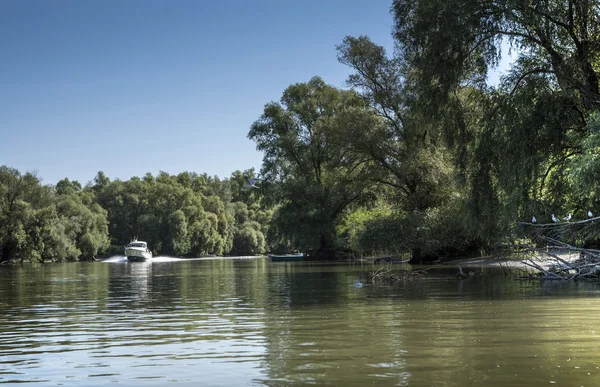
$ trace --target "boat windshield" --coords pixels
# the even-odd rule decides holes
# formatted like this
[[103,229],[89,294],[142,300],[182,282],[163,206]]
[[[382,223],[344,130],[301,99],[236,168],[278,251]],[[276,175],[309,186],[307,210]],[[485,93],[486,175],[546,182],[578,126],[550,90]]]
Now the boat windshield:
[[146,243],[140,242],[133,242],[135,243],[131,243],[130,242],[129,247],[139,247],[144,248],[146,247]]

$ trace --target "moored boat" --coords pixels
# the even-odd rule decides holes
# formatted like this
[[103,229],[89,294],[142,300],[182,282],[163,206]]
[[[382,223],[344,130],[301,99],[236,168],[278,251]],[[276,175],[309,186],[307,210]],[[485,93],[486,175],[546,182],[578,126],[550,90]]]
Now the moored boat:
[[141,262],[148,261],[152,259],[152,252],[148,248],[146,242],[135,239],[125,246],[125,255],[129,262]]
[[269,254],[268,256],[272,262],[284,262],[299,261],[303,261],[305,257],[306,256],[302,253],[299,253],[295,254],[281,254],[283,255]]

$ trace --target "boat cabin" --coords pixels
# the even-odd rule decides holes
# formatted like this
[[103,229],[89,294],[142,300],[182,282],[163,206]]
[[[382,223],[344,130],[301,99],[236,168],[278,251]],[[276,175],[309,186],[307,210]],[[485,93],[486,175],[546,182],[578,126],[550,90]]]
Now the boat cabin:
[[142,241],[133,241],[135,242],[130,242],[128,246],[129,247],[147,248],[147,243]]

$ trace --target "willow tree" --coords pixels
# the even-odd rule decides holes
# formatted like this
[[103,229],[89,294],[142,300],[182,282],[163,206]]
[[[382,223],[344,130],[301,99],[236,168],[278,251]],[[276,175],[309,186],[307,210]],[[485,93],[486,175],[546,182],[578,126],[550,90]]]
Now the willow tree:
[[[573,147],[574,143],[563,140],[570,136],[580,137],[586,134],[586,122],[588,115],[600,107],[600,94],[598,73],[600,62],[600,3],[595,1],[557,0],[533,1],[502,0],[497,2],[456,0],[395,0],[392,7],[395,21],[394,35],[398,51],[411,70],[411,86],[422,104],[429,106],[432,114],[446,112],[439,109],[456,97],[456,91],[470,86],[489,94],[489,88],[486,82],[489,70],[496,67],[507,43],[517,56],[499,91],[501,98],[487,106],[489,114],[484,118],[487,122],[513,120],[510,125],[518,129],[538,130],[530,122],[514,123],[515,113],[525,114],[542,123],[560,120],[563,124],[559,131],[548,132],[548,136],[556,139],[554,146],[556,152]],[[536,105],[528,112],[529,105]]]
[[492,2],[481,0],[394,0],[392,7],[395,19],[394,35],[400,52],[418,71],[421,85],[429,88],[430,92],[445,96],[458,85],[467,82],[484,86],[488,69],[495,66],[500,58],[502,41],[508,41],[518,51],[519,59],[513,70],[513,86],[530,76],[542,74],[571,97],[576,104],[574,108],[582,110],[598,109],[600,102],[597,68],[600,51],[599,37],[600,29],[600,5],[599,1],[559,0],[529,1],[507,0]]
[[76,181],[71,182],[65,178],[57,183],[55,187],[55,196],[54,201],[56,209],[56,217],[52,219],[51,225],[47,230],[47,235],[44,245],[44,255],[54,260],[75,259],[92,259],[106,251],[110,245],[108,230],[107,212],[98,203],[94,194],[91,190],[83,191],[81,185]]
[[315,77],[308,82],[291,85],[284,92],[280,103],[273,102],[266,105],[263,114],[251,127],[248,137],[256,142],[258,150],[264,152],[261,174],[265,180],[262,184],[267,199],[278,206],[271,225],[270,240],[281,236],[291,242],[291,247],[305,250],[315,248],[324,253],[335,246],[336,228],[342,214],[349,206],[363,198],[368,187],[373,184],[376,168],[372,168],[371,160],[351,151],[344,140],[350,122],[361,121],[366,131],[380,124],[366,101],[352,91],[340,90],[326,84],[322,79]]
[[192,173],[184,172],[178,175],[171,175],[161,171],[155,178],[149,173],[142,179],[134,177],[126,181],[109,181],[99,187],[95,185],[88,188],[97,192],[99,202],[107,212],[110,225],[109,229],[114,252],[121,252],[121,246],[135,236],[147,241],[156,254],[173,254],[180,256],[199,255],[207,253],[222,254],[231,250],[233,241],[233,215],[229,213],[221,199],[215,194],[206,196],[202,193],[205,189],[205,178]]
[[382,187],[386,187],[380,196],[381,208],[367,211],[352,217],[353,224],[360,218],[362,227],[350,226],[350,240],[354,240],[362,251],[411,251],[414,259],[430,258],[449,250],[457,251],[469,242],[470,233],[462,219],[461,210],[464,206],[454,160],[455,156],[449,148],[441,125],[433,119],[430,110],[424,107],[419,95],[413,86],[412,69],[406,59],[400,55],[389,55],[383,47],[377,45],[365,36],[355,37],[346,37],[337,48],[339,61],[354,69],[347,83],[367,101],[381,120],[381,124],[373,130],[366,130],[364,125],[349,126],[354,131],[346,140],[349,148],[369,159],[383,171],[378,177]]
[[15,260],[24,260],[39,261],[43,259],[44,243],[46,231],[55,215],[55,211],[52,201],[52,193],[49,187],[41,185],[37,176],[32,173],[21,174],[18,170],[1,165],[0,170],[0,262]]
[[[409,68],[411,93],[417,97],[420,105],[450,130],[448,136],[459,136],[456,118],[477,115],[466,132],[473,134],[470,141],[455,142],[457,147],[470,154],[464,166],[472,189],[473,208],[480,220],[489,222],[490,229],[499,218],[531,217],[535,211],[540,219],[555,211],[565,211],[578,200],[569,197],[569,159],[581,152],[581,143],[588,134],[587,119],[600,105],[598,70],[600,55],[600,3],[595,1],[556,0],[538,1],[501,0],[496,2],[455,0],[395,0],[392,7],[395,23],[394,35],[398,52]],[[492,90],[486,83],[488,72],[497,65],[507,43],[518,57],[498,89]],[[463,97],[467,88],[476,89],[479,96],[476,109],[469,109]],[[503,207],[497,211],[489,211],[495,207]]]
[[262,204],[263,196],[260,189],[249,189],[244,187],[248,182],[248,178],[252,178],[256,177],[254,168],[243,171],[235,170],[226,182],[229,186],[232,194],[232,201],[228,206],[228,210],[233,214],[235,221],[235,226],[232,251],[231,249],[231,254],[238,255],[251,255],[264,253],[266,249],[266,235],[273,211]]
[[427,114],[422,114],[415,107],[414,97],[407,87],[407,68],[403,58],[388,56],[384,48],[375,44],[366,37],[362,36],[357,38],[347,36],[337,48],[340,62],[351,67],[354,71],[347,82],[367,101],[381,121],[380,125],[370,128],[354,120],[354,124],[348,126],[352,131],[346,139],[348,147],[367,158],[386,172],[381,178],[380,182],[393,188],[396,193],[397,202],[405,211],[423,211],[443,204],[453,191],[453,172],[448,154],[438,132],[428,119]]

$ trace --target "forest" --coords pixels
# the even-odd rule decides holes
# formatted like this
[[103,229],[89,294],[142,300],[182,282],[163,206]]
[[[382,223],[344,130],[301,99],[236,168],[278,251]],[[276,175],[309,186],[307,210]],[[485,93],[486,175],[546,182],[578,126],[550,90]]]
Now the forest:
[[[380,254],[408,254],[415,263],[489,252],[495,245],[523,238],[518,221],[551,222],[552,215],[584,219],[588,211],[600,212],[599,186],[600,174],[600,2],[567,0],[526,1],[440,0],[394,0],[390,9],[395,51],[389,52],[366,36],[346,36],[331,53],[352,70],[345,89],[333,87],[317,76],[291,84],[277,101],[266,103],[263,114],[250,124],[249,137],[264,156],[261,170],[236,171],[223,180],[191,172],[148,174],[125,181],[111,180],[101,172],[87,185],[65,179],[54,185],[42,185],[37,176],[4,166],[0,169],[0,261],[76,260],[121,253],[123,244],[135,235],[147,241],[155,253],[180,256],[261,254],[267,251],[311,251],[316,259],[374,256]],[[490,85],[487,78],[510,49],[514,60],[498,85]],[[247,177],[261,177],[259,189],[243,189]],[[598,245],[594,236],[580,243]]]

